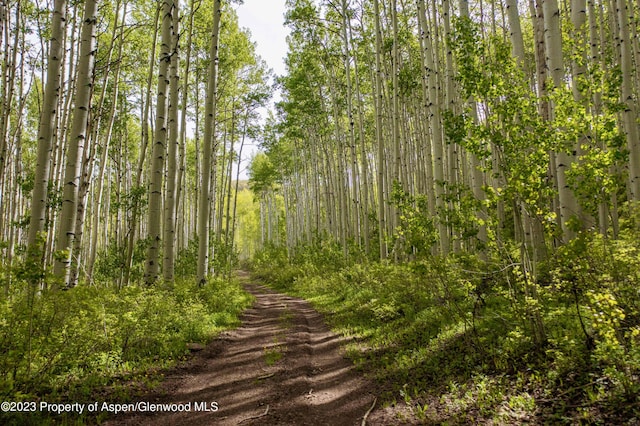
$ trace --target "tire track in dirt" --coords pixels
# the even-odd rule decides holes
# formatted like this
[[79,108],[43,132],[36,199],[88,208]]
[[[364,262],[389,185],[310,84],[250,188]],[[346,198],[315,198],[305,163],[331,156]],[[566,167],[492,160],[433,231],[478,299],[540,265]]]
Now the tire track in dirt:
[[[224,333],[186,364],[171,371],[159,391],[141,400],[156,403],[191,403],[191,411],[180,413],[140,413],[116,417],[106,423],[110,425],[292,425],[359,425],[373,402],[376,393],[374,384],[355,371],[351,362],[344,358],[342,347],[343,339],[328,330],[320,315],[306,301],[277,293],[265,287],[249,282],[245,275],[241,275],[246,290],[256,297],[254,305],[243,314],[241,328]],[[194,403],[217,402],[218,411],[194,411]]]

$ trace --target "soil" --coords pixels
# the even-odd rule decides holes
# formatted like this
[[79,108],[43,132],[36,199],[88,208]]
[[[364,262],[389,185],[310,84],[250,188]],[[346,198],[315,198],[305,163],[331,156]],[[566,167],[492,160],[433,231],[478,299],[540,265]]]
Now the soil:
[[366,416],[366,424],[397,424],[385,410],[377,410],[376,397],[378,391],[374,382],[364,377],[344,355],[343,345],[348,340],[331,332],[324,323],[322,316],[303,300],[274,292],[266,287],[248,281],[247,276],[241,276],[245,287],[256,299],[254,305],[243,314],[241,327],[221,335],[209,345],[196,352],[189,362],[168,372],[161,388],[140,399],[154,403],[178,403],[187,404],[189,412],[133,413],[111,419],[108,425],[297,425],[361,425]]

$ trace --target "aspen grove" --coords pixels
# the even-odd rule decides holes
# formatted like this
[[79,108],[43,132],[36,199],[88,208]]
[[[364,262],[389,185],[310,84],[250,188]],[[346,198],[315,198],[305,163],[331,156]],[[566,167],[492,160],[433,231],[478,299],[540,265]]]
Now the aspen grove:
[[289,0],[286,21],[291,31],[286,75],[280,77],[283,95],[264,134],[263,151],[252,163],[250,185],[260,204],[262,249],[254,256],[254,273],[277,287],[311,299],[342,332],[365,339],[350,351],[356,362],[388,384],[388,401],[404,400],[414,422],[439,423],[599,422],[614,423],[637,418],[640,361],[638,180],[640,147],[638,122],[640,2],[620,0],[420,1]]
[[[236,10],[242,0],[0,0],[0,374],[0,393],[7,399],[86,397],[106,386],[184,357],[189,342],[206,342],[221,330],[238,325],[238,316],[252,301],[233,274],[241,267],[274,288],[309,299],[335,329],[358,340],[347,347],[348,357],[379,380],[388,407],[404,401],[409,422],[616,423],[640,419],[640,0],[286,0],[284,23],[289,30],[285,74],[276,76],[257,52],[250,30],[240,27]],[[242,178],[250,142],[261,147],[251,155],[247,181]]]

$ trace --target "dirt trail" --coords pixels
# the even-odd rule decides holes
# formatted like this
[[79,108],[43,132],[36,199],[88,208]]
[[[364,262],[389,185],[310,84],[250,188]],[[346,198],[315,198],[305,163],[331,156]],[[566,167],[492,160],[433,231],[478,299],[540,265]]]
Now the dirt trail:
[[[263,286],[251,283],[243,276],[246,289],[256,296],[256,303],[242,316],[242,326],[233,331],[225,333],[196,355],[189,363],[170,372],[162,386],[163,392],[142,399],[155,403],[191,403],[190,412],[172,413],[138,414],[115,418],[107,423],[113,425],[197,425],[201,424],[230,425],[359,425],[375,399],[375,386],[354,370],[351,362],[344,358],[340,337],[330,332],[324,324],[321,316],[306,301],[276,293]],[[218,411],[203,411],[202,402],[210,410],[216,406]]]

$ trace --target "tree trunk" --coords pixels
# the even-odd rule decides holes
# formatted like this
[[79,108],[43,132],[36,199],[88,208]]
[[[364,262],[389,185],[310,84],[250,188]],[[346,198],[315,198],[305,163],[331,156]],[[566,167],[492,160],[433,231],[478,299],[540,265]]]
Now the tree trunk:
[[210,189],[212,158],[215,154],[215,129],[216,121],[215,117],[216,107],[217,85],[218,55],[218,43],[221,9],[221,0],[214,1],[212,38],[211,42],[209,74],[206,99],[203,149],[202,175],[200,197],[200,204],[198,214],[198,233],[199,237],[197,278],[200,285],[205,284],[209,274],[209,212],[212,201]]
[[[100,167],[96,181],[96,185],[94,197],[95,206],[92,212],[92,226],[91,230],[89,258],[87,264],[87,277],[90,283],[93,279],[93,270],[97,254],[98,246],[102,245],[104,248],[107,244],[108,232],[99,233],[99,228],[102,212],[106,212],[104,222],[106,225],[109,211],[108,205],[105,209],[102,208],[102,201],[105,185],[111,184],[108,179],[106,183],[104,178],[106,171],[107,163],[109,159],[108,155],[116,114],[118,102],[120,78],[122,67],[123,50],[124,40],[124,24],[127,13],[127,3],[125,2],[123,6],[119,36],[118,55],[118,61],[116,62],[113,83],[113,88],[111,96],[111,105],[110,112],[107,116],[108,120],[101,158]],[[99,138],[99,133],[101,117],[99,117],[98,122],[93,130],[92,135],[95,145]],[[107,75],[105,75],[102,97],[100,101],[101,108],[104,104],[106,93]],[[120,1],[116,6],[116,17],[119,16],[119,11]],[[105,240],[101,245],[98,240],[99,236],[103,236]],[[114,35],[118,26],[114,21]],[[106,205],[110,203],[110,197],[106,197]],[[99,113],[103,114],[102,107]]]
[[[149,60],[149,68],[146,85],[141,94],[141,98],[145,99],[141,112],[141,140],[142,144],[139,157],[136,172],[135,188],[140,191],[147,151],[149,144],[149,120],[151,101],[151,88],[152,84],[157,43],[158,26],[159,18],[162,8],[158,7],[156,11],[153,29],[152,45]],[[138,228],[140,212],[138,208],[134,208],[132,215],[131,224],[127,244],[127,251],[125,261],[125,270],[123,280],[123,285],[129,284],[135,246],[136,236]]]
[[[45,229],[47,207],[49,179],[55,127],[60,89],[61,70],[63,69],[62,59],[64,50],[63,42],[66,24],[66,0],[55,0],[51,28],[51,35],[47,67],[47,75],[44,94],[43,107],[40,119],[37,138],[38,144],[34,186],[32,195],[30,223],[27,244],[29,260],[35,265],[42,265],[43,248],[41,234]],[[31,283],[36,284],[37,280]]]
[[[560,213],[560,221],[565,242],[572,239],[576,236],[575,227],[570,226],[570,219],[575,218],[580,218],[581,214],[578,203],[569,185],[566,174],[575,160],[577,154],[576,147],[572,146],[569,151],[563,150],[554,154],[556,178],[558,183],[558,193]],[[560,11],[556,0],[543,0],[542,5],[544,17],[545,39],[547,62],[549,67],[553,85],[561,90],[565,84],[564,80],[565,76],[560,25]],[[553,105],[550,111],[553,120]]]
[[383,117],[382,68],[381,60],[382,42],[382,31],[380,25],[379,3],[378,0],[374,0],[374,12],[376,40],[376,58],[375,89],[376,132],[376,136],[378,152],[377,159],[377,170],[378,222],[379,252],[380,260],[386,259],[388,255],[386,240],[385,204],[384,177],[385,172],[384,163],[384,142],[382,130]]
[[163,277],[166,284],[174,282],[175,262],[176,223],[177,189],[177,163],[179,136],[178,115],[179,76],[178,72],[179,60],[179,13],[178,2],[174,1],[172,13],[172,35],[170,69],[170,96],[168,118],[168,123],[166,191],[164,207],[163,266]]
[[68,147],[64,183],[64,187],[56,247],[56,251],[65,251],[59,254],[54,265],[54,274],[61,279],[64,286],[69,286],[69,274],[72,257],[73,242],[75,237],[75,225],[77,216],[78,194],[82,169],[82,162],[84,150],[84,145],[87,135],[88,113],[90,106],[93,81],[93,73],[95,58],[97,7],[97,0],[86,0],[84,9],[80,55],[76,85],[75,103],[71,133],[71,141]]
[[625,108],[622,114],[624,124],[623,128],[626,136],[629,153],[629,183],[632,201],[640,201],[640,134],[638,128],[638,117],[636,107],[637,103],[637,99],[634,94],[633,79],[633,62],[627,5],[626,0],[617,0],[616,5],[619,24],[620,58],[620,63],[622,74],[622,102]]
[[162,23],[161,47],[159,68],[154,141],[151,159],[151,173],[149,187],[148,228],[148,237],[149,243],[145,265],[145,283],[149,286],[154,284],[158,280],[160,266],[159,261],[159,253],[161,241],[162,193],[162,181],[166,151],[167,131],[167,89],[169,85],[169,65],[171,61],[172,29],[172,13],[175,8],[174,0],[164,0],[162,12],[163,17]]

